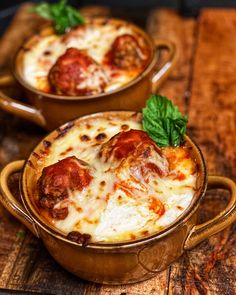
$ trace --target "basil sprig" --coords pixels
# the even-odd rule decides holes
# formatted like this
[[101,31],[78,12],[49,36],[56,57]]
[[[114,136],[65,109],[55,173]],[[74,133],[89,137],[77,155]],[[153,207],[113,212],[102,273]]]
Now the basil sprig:
[[67,4],[67,0],[60,0],[59,2],[54,4],[50,4],[45,2],[43,2],[37,5],[33,8],[33,12],[35,12],[41,16],[47,19],[53,20],[55,29],[58,34],[62,34],[66,32],[67,29],[76,26],[80,24],[84,24],[84,19],[77,9],[75,9],[71,6]]
[[143,128],[156,143],[161,147],[171,146],[175,147],[180,145],[183,141],[186,130],[188,120],[187,116],[182,115],[179,111],[177,107],[173,105],[171,101],[165,97],[160,95],[151,95],[147,101],[146,106],[142,111],[143,117]]

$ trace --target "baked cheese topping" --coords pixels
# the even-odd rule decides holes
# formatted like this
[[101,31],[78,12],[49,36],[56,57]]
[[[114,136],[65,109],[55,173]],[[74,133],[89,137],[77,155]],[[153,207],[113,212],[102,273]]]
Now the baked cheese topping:
[[[105,24],[88,24],[84,26],[80,26],[61,36],[56,35],[42,36],[39,35],[34,45],[26,46],[23,59],[23,77],[33,87],[41,91],[48,92],[52,92],[48,78],[50,70],[56,62],[59,57],[65,54],[66,50],[70,48],[78,49],[84,52],[96,62],[103,67],[105,77],[107,82],[106,86],[103,90],[103,92],[108,92],[116,89],[128,83],[139,75],[143,70],[143,68],[120,69],[107,65],[103,64],[105,55],[111,50],[113,43],[117,37],[128,34],[134,36],[141,47],[148,47],[143,37],[136,32],[126,23],[122,26],[109,22]],[[88,84],[93,84],[93,80],[97,78],[93,75],[93,76]],[[148,55],[144,58],[148,59]]]
[[[111,138],[118,134],[138,133],[137,130],[142,130],[142,125],[137,117],[124,118],[95,116],[81,121],[70,129],[63,137],[59,137],[52,142],[49,155],[39,159],[40,175],[43,168],[56,163],[68,157],[74,156],[87,163],[92,179],[89,184],[81,190],[72,190],[68,192],[69,197],[57,203],[54,210],[68,206],[68,214],[65,219],[59,220],[52,217],[51,221],[55,227],[66,234],[72,231],[89,234],[93,242],[120,242],[140,238],[155,233],[171,224],[181,215],[190,204],[196,189],[197,172],[195,162],[190,156],[189,147],[185,145],[175,148],[159,148],[154,145],[143,147],[142,142],[137,144],[135,153],[139,149],[143,157],[141,161],[131,155],[120,158],[118,162],[112,157],[108,160],[104,160],[101,154],[101,147],[108,143]],[[116,137],[114,141],[116,148],[117,153]]]

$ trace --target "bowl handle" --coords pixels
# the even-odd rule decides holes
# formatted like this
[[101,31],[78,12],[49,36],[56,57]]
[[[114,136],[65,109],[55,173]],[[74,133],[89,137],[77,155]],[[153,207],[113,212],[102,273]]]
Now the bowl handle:
[[0,177],[0,201],[5,208],[15,217],[23,223],[35,236],[39,237],[39,235],[34,222],[31,217],[25,209],[12,194],[9,189],[8,182],[10,175],[21,170],[23,168],[25,160],[19,160],[10,163],[5,166],[1,172]]
[[163,64],[161,68],[154,72],[153,76],[152,77],[152,93],[156,93],[161,84],[164,82],[169,75],[171,71],[175,65],[177,60],[176,48],[175,44],[169,41],[160,39],[159,40],[155,40],[155,45],[157,50],[162,49],[167,49],[169,52],[169,56],[167,61]]
[[0,87],[3,87],[11,85],[15,83],[15,79],[13,75],[9,74],[1,74],[0,77]]
[[[44,118],[40,111],[35,108],[34,107],[11,98],[5,94],[0,90],[0,109],[1,109],[10,113],[18,116],[31,121],[37,124],[42,127],[44,127],[46,123]],[[5,87],[11,85],[16,82],[13,76],[9,74],[5,74],[0,76],[0,87]]]
[[229,202],[225,209],[212,219],[202,224],[194,226],[191,231],[186,240],[184,245],[184,249],[186,250],[190,249],[205,239],[218,232],[222,230],[228,226],[236,220],[236,184],[230,179],[226,177],[216,176],[209,176],[208,183],[208,189],[221,188],[229,190],[231,194],[231,197]]

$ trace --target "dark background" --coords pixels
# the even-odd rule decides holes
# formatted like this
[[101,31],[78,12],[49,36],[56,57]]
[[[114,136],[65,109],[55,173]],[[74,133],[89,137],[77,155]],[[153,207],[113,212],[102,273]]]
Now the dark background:
[[[106,5],[112,7],[112,10],[116,16],[122,16],[122,11],[125,11],[126,16],[130,14],[130,19],[141,18],[145,19],[145,17],[148,13],[151,8],[156,7],[172,7],[179,10],[182,15],[186,16],[196,16],[198,12],[201,7],[236,7],[236,0],[96,0],[69,0],[68,2],[75,7],[79,7],[87,5]],[[0,0],[0,35],[4,32],[7,26],[10,22],[19,5],[25,1],[16,0],[6,1]],[[29,0],[35,3],[42,2],[41,0]],[[46,2],[58,2],[55,0],[49,0]]]

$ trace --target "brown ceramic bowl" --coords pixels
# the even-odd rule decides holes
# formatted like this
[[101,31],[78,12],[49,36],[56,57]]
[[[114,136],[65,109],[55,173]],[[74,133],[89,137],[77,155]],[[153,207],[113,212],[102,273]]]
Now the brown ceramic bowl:
[[[28,84],[22,76],[22,58],[24,54],[24,47],[35,42],[38,34],[45,36],[54,34],[54,30],[50,27],[45,28],[36,35],[32,36],[26,43],[24,43],[17,53],[14,60],[13,71],[14,77],[24,90],[31,105],[24,104],[9,97],[0,90],[0,108],[6,111],[29,120],[49,130],[51,130],[66,122],[79,116],[94,112],[109,110],[135,110],[140,111],[144,105],[151,92],[156,93],[159,86],[167,77],[175,64],[176,58],[176,52],[174,44],[165,40],[153,40],[148,34],[138,27],[122,20],[112,19],[108,20],[113,23],[130,26],[133,30],[142,36],[147,43],[150,51],[150,57],[147,66],[139,76],[127,84],[115,90],[97,95],[85,96],[65,96],[45,93],[34,88]],[[167,49],[169,52],[168,60],[157,71],[158,58],[160,49]],[[6,76],[0,77],[0,86],[4,86],[12,81],[12,77]],[[93,22],[101,23],[105,21],[107,22],[107,18],[93,18]],[[87,20],[88,23],[92,20]]]
[[[144,238],[122,243],[105,244],[93,243],[85,247],[69,240],[50,225],[45,222],[38,214],[31,202],[34,192],[35,182],[33,165],[37,165],[35,155],[36,153],[40,154],[40,150],[45,149],[45,140],[50,141],[57,135],[59,131],[55,130],[43,139],[34,150],[26,161],[16,161],[8,164],[2,171],[0,177],[0,185],[1,193],[0,200],[7,210],[27,226],[31,230],[33,234],[42,239],[46,247],[55,260],[67,270],[84,279],[96,282],[108,284],[117,284],[138,282],[152,277],[158,272],[164,269],[171,263],[177,259],[186,250],[190,249],[203,240],[223,229],[236,220],[236,186],[234,182],[228,178],[219,176],[207,176],[206,166],[201,152],[195,143],[186,135],[186,139],[192,147],[192,155],[195,159],[199,168],[199,175],[197,181],[197,190],[190,205],[178,219],[167,227],[159,232]],[[227,207],[218,215],[212,219],[202,224],[196,225],[197,216],[200,202],[204,197],[206,190],[213,188],[223,188],[230,191],[231,197]],[[21,170],[20,191],[21,189],[21,202],[17,201],[10,191],[8,185],[8,180],[11,174]],[[104,112],[103,116],[116,115],[118,112]],[[134,112],[119,112],[123,116],[130,116]],[[67,128],[66,124],[61,128]],[[75,120],[78,122],[83,118]]]

